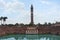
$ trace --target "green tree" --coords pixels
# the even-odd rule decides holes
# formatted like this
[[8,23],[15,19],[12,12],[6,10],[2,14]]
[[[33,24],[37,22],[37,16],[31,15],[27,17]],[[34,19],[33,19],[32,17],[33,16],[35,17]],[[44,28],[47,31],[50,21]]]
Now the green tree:
[[37,26],[41,26],[40,22],[39,24],[38,22]]
[[0,19],[1,23],[2,26],[3,17],[1,15]]
[[20,23],[20,26],[24,26],[24,24],[22,23]]
[[18,23],[14,24],[17,26],[20,24]]
[[51,23],[48,23],[49,26],[51,26]]
[[3,24],[5,24],[6,19],[9,19],[7,17],[3,17]]
[[45,22],[44,25],[47,26],[47,22]]

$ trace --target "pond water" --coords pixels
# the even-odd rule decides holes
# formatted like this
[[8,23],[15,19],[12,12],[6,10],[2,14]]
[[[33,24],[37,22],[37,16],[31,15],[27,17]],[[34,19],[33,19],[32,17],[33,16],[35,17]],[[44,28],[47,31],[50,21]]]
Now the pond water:
[[0,40],[60,40],[60,36],[58,35],[23,35],[17,34],[19,35],[12,35],[4,36],[0,37]]

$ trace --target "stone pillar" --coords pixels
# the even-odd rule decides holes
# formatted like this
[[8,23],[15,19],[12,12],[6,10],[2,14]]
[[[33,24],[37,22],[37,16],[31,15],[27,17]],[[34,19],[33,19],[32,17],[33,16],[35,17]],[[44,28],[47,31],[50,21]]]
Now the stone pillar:
[[31,25],[33,25],[34,24],[33,19],[33,5],[31,5]]

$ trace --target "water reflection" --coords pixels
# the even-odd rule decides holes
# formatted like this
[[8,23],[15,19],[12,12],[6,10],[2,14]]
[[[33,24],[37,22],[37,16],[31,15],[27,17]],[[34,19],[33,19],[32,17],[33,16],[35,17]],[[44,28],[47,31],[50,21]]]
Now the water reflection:
[[60,36],[54,35],[8,35],[10,36],[6,36],[0,37],[0,40],[60,40]]

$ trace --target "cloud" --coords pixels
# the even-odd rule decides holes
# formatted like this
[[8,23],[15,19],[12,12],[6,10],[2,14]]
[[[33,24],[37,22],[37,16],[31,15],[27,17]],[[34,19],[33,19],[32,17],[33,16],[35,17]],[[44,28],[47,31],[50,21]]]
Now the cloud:
[[52,3],[47,0],[40,0],[40,3],[50,5]]
[[4,5],[4,9],[5,9],[4,13],[7,12],[7,13],[16,12],[20,10],[21,11],[25,10],[24,9],[24,5],[25,7],[24,3],[20,2],[16,0],[12,1],[14,2],[8,2],[2,1],[6,3],[2,4]]
[[[35,20],[34,21],[35,21],[35,23],[45,23],[45,22],[51,22],[51,23],[55,23],[56,21],[60,21],[60,5],[57,4],[56,2],[47,1],[47,0],[39,0],[40,1],[40,3],[38,7],[40,8],[33,13],[35,14]],[[38,5],[38,4],[37,4]],[[41,10],[40,10],[41,9]]]
[[[0,14],[5,14],[2,16],[6,15],[4,16],[8,16],[8,19],[6,23],[9,23],[7,22],[11,23],[15,23],[18,22],[18,24],[20,20],[21,23],[25,23],[23,22],[27,23],[25,21],[27,20],[28,22],[28,19],[27,19],[29,16],[28,17],[27,14],[29,15],[29,10],[28,11],[24,8],[25,6],[26,5],[22,2],[17,0],[0,0],[0,10],[4,11]],[[26,19],[25,16],[27,17]],[[13,18],[14,20],[12,20]],[[16,18],[17,19],[15,19],[15,18]],[[24,17],[24,20],[23,19]],[[10,21],[11,22],[9,22],[9,21]]]
[[[25,9],[26,6],[25,6],[25,3],[22,2],[17,0],[0,0],[0,12],[1,14],[5,14],[3,16],[5,15],[8,16],[7,24],[9,22],[9,23],[15,23],[18,22],[18,23],[29,23],[30,22],[30,10],[27,10]],[[55,3],[54,2],[51,2],[47,0],[39,0],[40,4],[38,4],[37,0],[36,1],[37,2],[37,7],[39,7],[36,9],[34,8],[34,21],[36,23],[40,22],[40,23],[44,23],[44,22],[55,22],[55,21],[59,21],[60,19],[59,17],[60,17],[60,5],[58,5]],[[36,6],[33,6],[36,7]],[[40,10],[41,7],[41,10]],[[29,6],[29,7],[31,7]],[[39,8],[39,9],[38,9]]]
[[4,13],[2,14],[6,14],[17,13],[22,13],[26,11],[25,8],[24,10],[25,4],[24,3],[17,0],[0,0],[0,10],[3,10]]

